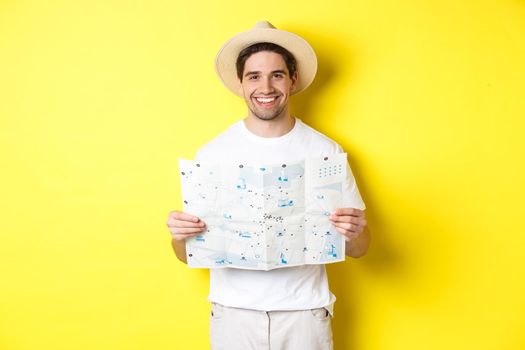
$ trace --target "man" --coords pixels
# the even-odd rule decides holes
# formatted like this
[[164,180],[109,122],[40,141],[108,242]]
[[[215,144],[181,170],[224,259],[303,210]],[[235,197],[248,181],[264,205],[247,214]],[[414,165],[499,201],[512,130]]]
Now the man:
[[[267,22],[259,22],[253,29],[236,35],[221,48],[215,60],[216,71],[226,87],[244,99],[248,108],[248,114],[245,119],[237,122],[197,151],[196,159],[208,162],[219,162],[226,159],[247,164],[278,164],[301,160],[308,156],[325,155],[344,152],[338,144],[291,115],[289,109],[290,96],[307,88],[314,78],[317,68],[317,61],[314,51],[306,41],[295,34],[277,29]],[[332,349],[331,317],[335,298],[328,288],[328,282],[324,265],[305,265],[264,271],[227,268],[210,270],[210,292],[209,299],[212,303],[212,312],[210,318],[210,332],[212,349],[287,349],[316,350]],[[359,257],[367,253],[369,238],[362,200],[349,167],[348,177],[344,187],[343,207],[334,211],[330,217],[333,224],[346,239],[346,256]],[[202,233],[207,225],[202,220],[188,213],[173,211],[169,215],[167,224],[172,235],[172,246],[179,260],[186,262],[185,240]]]

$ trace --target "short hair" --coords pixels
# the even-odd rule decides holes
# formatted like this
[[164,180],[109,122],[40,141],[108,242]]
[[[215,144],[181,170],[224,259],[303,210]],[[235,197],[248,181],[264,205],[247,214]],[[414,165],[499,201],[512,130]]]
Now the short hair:
[[290,77],[295,74],[297,64],[294,56],[287,50],[281,46],[273,43],[267,42],[260,42],[247,47],[240,52],[237,59],[236,64],[237,76],[242,83],[242,77],[246,60],[252,55],[258,52],[264,51],[268,51],[273,52],[280,54],[283,58],[287,66]]

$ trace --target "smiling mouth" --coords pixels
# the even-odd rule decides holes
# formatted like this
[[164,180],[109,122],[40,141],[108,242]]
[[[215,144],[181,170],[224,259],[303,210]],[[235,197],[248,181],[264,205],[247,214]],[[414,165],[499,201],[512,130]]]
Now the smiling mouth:
[[274,96],[270,97],[256,97],[255,99],[258,105],[267,107],[272,106],[276,103],[275,102],[278,98],[277,96]]

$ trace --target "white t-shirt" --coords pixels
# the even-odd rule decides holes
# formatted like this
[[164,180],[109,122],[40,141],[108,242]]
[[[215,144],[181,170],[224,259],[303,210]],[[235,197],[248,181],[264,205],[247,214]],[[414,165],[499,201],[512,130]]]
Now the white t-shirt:
[[[279,310],[300,310],[325,307],[332,313],[335,297],[329,290],[325,265],[304,265],[264,271],[229,268],[210,269],[210,292],[208,300],[228,306],[266,311]],[[310,156],[320,156],[343,152],[342,148],[334,141],[295,118],[294,127],[284,136],[269,138],[257,136],[247,129],[243,120],[238,121],[198,150],[196,156],[196,160],[207,162],[219,162],[226,160],[251,165],[286,163],[302,160]],[[343,206],[365,210],[365,206],[360,195],[350,168],[347,165],[347,180],[344,187]]]

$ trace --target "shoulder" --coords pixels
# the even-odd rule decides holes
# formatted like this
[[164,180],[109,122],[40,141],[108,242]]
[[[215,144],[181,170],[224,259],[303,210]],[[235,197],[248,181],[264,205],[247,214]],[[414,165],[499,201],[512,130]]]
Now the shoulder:
[[329,137],[305,123],[298,119],[298,121],[301,125],[301,136],[308,145],[308,148],[312,150],[319,151],[324,154],[337,153],[342,153],[343,151],[342,147],[335,141]]

